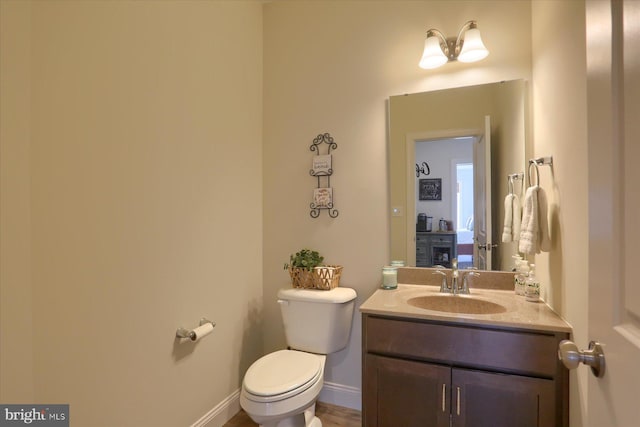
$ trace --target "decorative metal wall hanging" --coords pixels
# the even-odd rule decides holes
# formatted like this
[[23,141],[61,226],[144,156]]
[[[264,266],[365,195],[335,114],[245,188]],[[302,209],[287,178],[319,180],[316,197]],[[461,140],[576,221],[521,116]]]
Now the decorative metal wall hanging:
[[422,162],[421,165],[417,164],[416,162],[415,166],[416,172],[416,177],[420,177],[421,173],[422,174],[427,176],[430,175],[430,168],[427,162]]
[[[316,152],[312,162],[312,168],[309,174],[317,178],[317,187],[313,192],[313,200],[310,206],[310,216],[316,218],[320,215],[320,211],[325,209],[331,218],[337,218],[338,212],[334,207],[333,189],[330,184],[330,178],[333,172],[331,150],[337,149],[337,145],[328,132],[317,136],[310,147],[310,150]],[[320,148],[322,144],[327,144],[327,150],[326,154],[320,154]]]

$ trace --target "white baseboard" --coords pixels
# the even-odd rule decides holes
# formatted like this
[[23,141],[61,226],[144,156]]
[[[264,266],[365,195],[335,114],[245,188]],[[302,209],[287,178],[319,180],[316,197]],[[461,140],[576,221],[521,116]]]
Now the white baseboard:
[[240,411],[240,406],[239,402],[240,390],[238,389],[209,411],[202,417],[194,423],[191,427],[221,427],[235,415]]
[[361,412],[361,390],[358,388],[335,383],[325,382],[323,388],[320,393],[318,400],[322,402],[357,410]]
[[[353,409],[361,411],[361,390],[357,388],[335,383],[325,382],[318,399],[321,403],[322,402]],[[240,411],[240,406],[239,402],[240,390],[238,389],[209,411],[193,424],[191,427],[221,427]]]

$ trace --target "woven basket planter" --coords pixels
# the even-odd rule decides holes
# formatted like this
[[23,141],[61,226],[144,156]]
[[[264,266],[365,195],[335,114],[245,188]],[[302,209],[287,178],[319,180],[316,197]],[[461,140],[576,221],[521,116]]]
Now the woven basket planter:
[[315,267],[313,277],[314,281],[314,288],[324,290],[329,290],[338,287],[341,275],[343,268],[342,266],[329,266]]
[[314,270],[310,271],[304,268],[293,267],[289,267],[289,272],[291,279],[293,288],[302,288],[309,289],[314,288],[313,279],[313,271]]
[[289,272],[293,287],[297,288],[314,289],[329,290],[339,286],[339,282],[343,266],[322,266],[320,267],[316,267],[311,271],[301,268],[289,267]]

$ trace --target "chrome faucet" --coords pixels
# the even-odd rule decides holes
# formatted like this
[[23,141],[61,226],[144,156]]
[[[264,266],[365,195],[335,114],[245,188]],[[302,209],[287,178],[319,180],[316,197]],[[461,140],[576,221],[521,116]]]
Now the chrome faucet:
[[[451,293],[455,295],[462,294],[470,294],[468,283],[469,279],[469,276],[479,276],[480,274],[472,270],[467,272],[460,273],[458,266],[458,262],[456,258],[453,258],[451,263],[452,267],[451,278],[451,285],[449,286],[447,282],[447,274],[440,269],[445,267],[439,265],[435,266],[438,269],[432,274],[437,274],[442,275],[442,280],[440,288],[440,293]],[[463,284],[459,287],[459,280],[461,274]]]

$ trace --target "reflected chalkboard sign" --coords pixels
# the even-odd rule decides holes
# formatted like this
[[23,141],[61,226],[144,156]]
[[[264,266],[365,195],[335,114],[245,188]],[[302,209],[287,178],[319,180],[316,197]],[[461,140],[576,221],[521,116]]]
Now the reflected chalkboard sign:
[[439,178],[435,178],[431,179],[419,179],[419,200],[423,201],[442,200],[442,180]]

